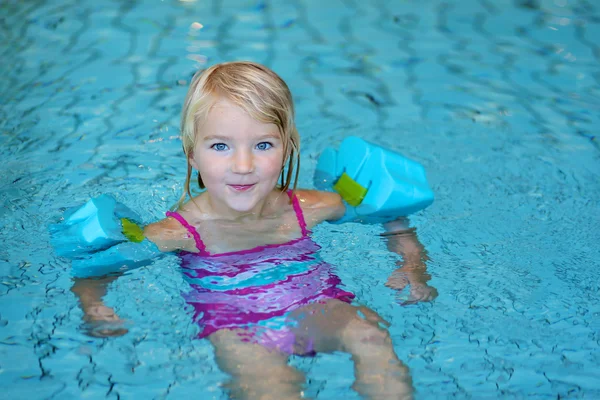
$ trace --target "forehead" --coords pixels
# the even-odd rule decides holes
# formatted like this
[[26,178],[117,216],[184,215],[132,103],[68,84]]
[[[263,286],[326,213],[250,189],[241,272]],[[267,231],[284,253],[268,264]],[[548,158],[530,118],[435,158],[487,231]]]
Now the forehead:
[[207,119],[211,118],[218,118],[222,116],[234,117],[239,116],[251,118],[245,109],[239,106],[230,100],[224,97],[218,97],[210,107],[207,115]]
[[246,136],[250,135],[255,136],[267,134],[272,135],[281,136],[277,125],[260,121],[254,118],[244,109],[233,102],[226,98],[219,97],[210,108],[203,123],[198,132],[198,136],[203,137],[216,135],[223,136]]

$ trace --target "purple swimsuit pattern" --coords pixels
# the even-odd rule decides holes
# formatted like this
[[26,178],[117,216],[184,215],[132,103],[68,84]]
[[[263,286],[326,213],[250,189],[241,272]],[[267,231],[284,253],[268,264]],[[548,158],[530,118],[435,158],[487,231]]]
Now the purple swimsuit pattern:
[[209,254],[197,230],[178,213],[167,212],[167,216],[177,219],[189,232],[196,242],[199,253],[181,252],[182,268],[192,290],[184,295],[186,301],[195,308],[194,317],[201,327],[200,337],[205,337],[221,329],[237,329],[243,340],[257,343],[289,353],[306,354],[313,350],[310,338],[299,339],[292,331],[294,323],[287,318],[288,314],[306,305],[331,299],[336,299],[350,303],[355,295],[338,287],[342,281],[333,273],[331,266],[319,259],[317,252],[321,248],[311,239],[297,198],[288,191],[303,237],[281,244],[260,246],[253,249],[219,254]]

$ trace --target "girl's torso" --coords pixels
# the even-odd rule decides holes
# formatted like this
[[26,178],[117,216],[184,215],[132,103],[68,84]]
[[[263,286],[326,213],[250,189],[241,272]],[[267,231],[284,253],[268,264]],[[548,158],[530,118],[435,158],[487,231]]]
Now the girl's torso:
[[194,246],[186,246],[186,250],[206,256],[242,251],[261,247],[266,244],[273,245],[283,244],[298,238],[308,236],[310,232],[307,227],[301,207],[297,197],[292,195],[291,191],[274,197],[277,204],[275,213],[256,219],[237,220],[235,221],[210,218],[198,211],[197,206],[190,201],[182,213],[166,212],[167,216],[176,219],[187,231],[187,236],[193,240]]
[[[168,252],[184,250],[188,252],[205,254],[196,246],[201,242],[208,254],[218,254],[260,247],[266,243],[273,244],[280,244],[303,236],[307,233],[302,230],[300,221],[304,220],[304,225],[307,229],[325,220],[335,220],[341,218],[346,210],[340,196],[336,193],[322,192],[311,190],[295,190],[295,199],[291,202],[285,192],[274,190],[271,194],[261,212],[261,217],[257,219],[246,218],[237,220],[219,219],[212,211],[211,201],[206,192],[194,198],[179,209],[177,214],[182,218],[170,217],[148,225],[144,229],[144,236],[157,245],[161,251]],[[199,241],[191,236],[194,231],[198,233]]]
[[[223,328],[247,328],[268,322],[310,303],[334,299],[350,302],[354,295],[339,288],[340,280],[333,272],[330,265],[322,261],[318,255],[319,246],[311,239],[297,198],[292,196],[293,221],[284,220],[279,229],[268,232],[273,241],[248,249],[247,244],[252,242],[251,238],[242,234],[242,239],[237,238],[234,224],[218,231],[224,240],[231,241],[227,246],[232,249],[246,244],[246,250],[232,251],[217,254],[213,253],[219,246],[211,244],[208,251],[204,240],[194,226],[177,213],[166,213],[170,217],[177,219],[194,239],[198,252],[181,252],[182,267],[192,290],[184,295],[187,301],[194,306],[196,319],[202,324],[201,337]],[[264,226],[255,226],[257,236],[263,233]],[[261,235],[260,242],[254,239],[256,243],[265,243],[265,236]],[[211,225],[205,223],[203,233]],[[288,236],[282,238],[282,232],[288,232]],[[292,222],[296,225],[295,229],[288,225]]]

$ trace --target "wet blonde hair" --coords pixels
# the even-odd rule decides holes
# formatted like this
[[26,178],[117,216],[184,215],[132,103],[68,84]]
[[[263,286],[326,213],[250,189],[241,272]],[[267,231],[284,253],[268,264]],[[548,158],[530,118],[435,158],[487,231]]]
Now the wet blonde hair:
[[[276,73],[264,66],[253,62],[242,61],[217,64],[205,70],[200,70],[194,75],[187,94],[183,108],[181,122],[181,140],[187,163],[187,173],[183,193],[178,203],[180,207],[185,201],[188,195],[191,199],[190,185],[192,170],[190,159],[195,145],[198,132],[213,105],[221,98],[225,98],[244,110],[254,119],[263,123],[275,124],[280,132],[283,145],[284,155],[279,188],[286,192],[293,183],[292,189],[296,189],[300,164],[299,153],[299,136],[294,120],[294,109],[292,97],[288,86]],[[205,188],[200,173],[198,173],[198,184],[201,189]],[[288,163],[287,172],[284,167]]]

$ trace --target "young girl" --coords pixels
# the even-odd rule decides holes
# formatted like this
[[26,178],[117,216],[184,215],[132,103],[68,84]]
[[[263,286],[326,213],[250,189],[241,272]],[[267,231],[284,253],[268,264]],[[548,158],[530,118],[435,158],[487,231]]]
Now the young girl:
[[[201,328],[200,337],[207,337],[214,346],[218,366],[233,377],[228,387],[233,398],[260,398],[287,399],[300,398],[304,377],[286,363],[290,354],[309,355],[318,352],[344,351],[351,354],[355,365],[355,391],[372,398],[409,398],[413,390],[408,371],[395,354],[388,332],[380,327],[382,320],[373,310],[351,304],[355,295],[340,288],[340,280],[318,256],[319,246],[310,239],[310,229],[322,221],[339,219],[345,214],[345,207],[339,195],[334,193],[295,189],[299,166],[299,136],[295,126],[292,97],[285,82],[269,68],[250,62],[221,63],[195,75],[184,104],[181,126],[183,148],[188,165],[184,193],[175,212],[167,212],[165,219],[147,226],[143,234],[163,252],[179,251],[183,270],[192,290],[185,296]],[[430,300],[436,296],[435,290],[424,283],[429,279],[424,268],[424,252],[414,233],[406,228],[406,220],[388,224],[388,247],[404,256],[404,264],[390,278],[387,285],[399,289],[410,283],[413,300]],[[72,290],[79,296],[87,320],[119,320],[101,301],[107,285],[115,276],[101,279],[76,279]],[[197,171],[198,185],[205,191],[193,198],[189,190],[193,170]],[[111,334],[124,334],[124,329]]]

